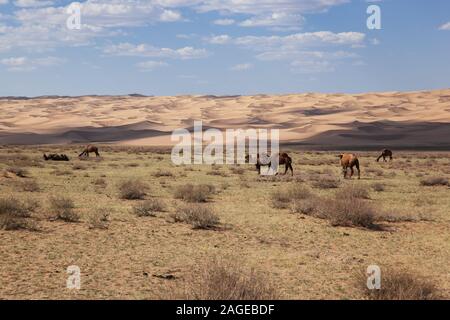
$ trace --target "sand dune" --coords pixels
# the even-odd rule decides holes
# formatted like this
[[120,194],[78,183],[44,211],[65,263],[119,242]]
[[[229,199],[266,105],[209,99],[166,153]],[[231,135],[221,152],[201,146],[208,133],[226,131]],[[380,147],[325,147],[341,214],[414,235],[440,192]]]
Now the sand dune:
[[192,127],[194,120],[202,120],[205,127],[212,127],[220,129],[255,128],[280,129],[282,142],[295,145],[342,147],[378,147],[386,145],[400,147],[450,149],[450,89],[433,91],[372,93],[354,95],[334,94],[306,94],[271,96],[267,95],[247,96],[200,96],[148,97],[139,95],[119,96],[93,96],[71,97],[46,96],[37,98],[11,97],[0,98],[0,144],[59,144],[92,142],[152,145],[170,145],[170,134],[175,129]]

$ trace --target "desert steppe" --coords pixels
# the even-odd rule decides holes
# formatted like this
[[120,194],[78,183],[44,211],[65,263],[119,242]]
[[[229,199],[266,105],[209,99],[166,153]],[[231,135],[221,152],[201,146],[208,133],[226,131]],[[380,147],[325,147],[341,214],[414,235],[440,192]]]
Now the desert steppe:
[[[0,299],[135,299],[212,298],[367,299],[372,297],[363,289],[367,280],[360,277],[369,265],[381,266],[383,285],[397,282],[414,291],[412,295],[395,286],[393,298],[450,298],[450,187],[450,154],[446,152],[396,152],[393,162],[376,162],[377,152],[358,152],[362,169],[362,179],[343,180],[336,152],[298,152],[288,150],[294,160],[294,175],[260,177],[252,165],[202,165],[174,166],[170,159],[170,150],[142,147],[100,145],[101,158],[77,159],[81,146],[7,146],[0,149],[0,257]],[[66,289],[67,267],[77,265],[81,272],[81,290]],[[45,162],[41,154],[49,151],[69,154],[71,162]],[[246,294],[237,296],[228,289],[236,286]],[[400,278],[389,279],[392,270],[400,273]]]

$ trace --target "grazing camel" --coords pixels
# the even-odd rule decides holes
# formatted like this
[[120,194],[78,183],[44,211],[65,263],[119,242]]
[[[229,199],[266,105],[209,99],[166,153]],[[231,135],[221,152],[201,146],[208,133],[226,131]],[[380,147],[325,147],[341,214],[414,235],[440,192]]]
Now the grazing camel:
[[88,145],[79,156],[80,157],[84,156],[85,154],[88,158],[89,157],[89,153],[95,153],[98,158],[100,155],[96,146],[92,145]]
[[352,169],[351,170],[350,179],[351,179],[354,173],[354,171],[353,167],[357,166],[356,167],[358,171],[358,179],[360,179],[360,170],[359,161],[356,155],[354,154],[343,154],[339,155],[342,168],[343,168],[344,179],[347,178],[348,168]]
[[[293,175],[292,158],[286,153],[279,153],[279,165],[285,165],[285,170],[284,175],[286,175],[287,171],[290,170],[291,172],[292,177]],[[255,165],[259,175],[260,173],[261,175],[261,168],[262,166],[266,166],[270,167],[271,166],[271,162],[269,162],[261,161],[260,156],[261,155],[257,154],[257,160]],[[249,155],[246,156],[246,160],[248,163],[250,158]],[[275,174],[278,175],[278,174],[279,173]]]
[[67,155],[63,154],[50,154],[48,155],[44,154],[43,156],[46,162],[47,161],[69,161],[69,157]]
[[377,159],[377,161],[378,163],[380,159],[383,158],[384,162],[387,162],[386,158],[389,158],[391,162],[393,159],[393,155],[392,151],[388,149],[384,149],[381,154]]

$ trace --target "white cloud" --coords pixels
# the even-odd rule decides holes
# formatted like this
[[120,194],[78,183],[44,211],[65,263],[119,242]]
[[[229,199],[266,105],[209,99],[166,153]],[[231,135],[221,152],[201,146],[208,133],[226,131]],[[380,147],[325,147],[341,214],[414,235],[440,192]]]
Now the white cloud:
[[7,0],[0,0],[0,5],[6,4],[10,1]]
[[233,19],[219,19],[212,22],[216,25],[224,26],[227,26],[235,24],[235,20]]
[[31,71],[39,67],[48,67],[55,66],[63,64],[67,60],[56,57],[50,57],[38,58],[30,59],[26,57],[17,57],[5,58],[0,60],[0,64],[5,65],[9,71]]
[[206,40],[212,44],[221,44],[219,45],[230,43],[232,39],[229,35],[219,35],[217,36],[213,36]]
[[227,35],[214,36],[209,38],[208,41],[213,44],[223,44],[232,43],[236,45],[249,48],[260,51],[267,50],[271,48],[280,48],[289,49],[301,47],[307,47],[325,45],[352,45],[364,43],[365,34],[357,32],[349,32],[335,33],[328,31],[320,31],[316,32],[298,33],[285,36],[248,36],[233,38]]
[[439,30],[450,30],[450,22],[447,23],[439,27]]
[[242,64],[239,64],[232,67],[231,70],[236,71],[245,71],[250,69],[254,67],[253,66],[251,63],[246,63]]
[[170,10],[164,10],[164,11],[160,16],[160,20],[164,22],[173,22],[181,20],[182,18],[181,14],[178,12]]
[[301,15],[284,12],[275,12],[270,14],[253,17],[242,22],[239,25],[243,27],[284,27],[295,26],[298,28],[304,23],[304,19]]
[[138,63],[136,66],[142,71],[152,71],[157,68],[164,67],[168,66],[168,64],[164,62],[158,61],[146,61],[144,62]]
[[15,2],[14,0],[14,5],[20,7],[40,7],[53,5],[54,1],[40,0],[16,0]]
[[142,44],[136,45],[128,43],[122,43],[117,45],[112,45],[105,48],[104,51],[107,54],[118,56],[126,56],[149,57],[166,58],[175,59],[179,59],[183,60],[205,58],[210,54],[204,49],[198,49],[191,47],[185,47],[177,49],[165,48],[160,48],[152,46],[146,44]]

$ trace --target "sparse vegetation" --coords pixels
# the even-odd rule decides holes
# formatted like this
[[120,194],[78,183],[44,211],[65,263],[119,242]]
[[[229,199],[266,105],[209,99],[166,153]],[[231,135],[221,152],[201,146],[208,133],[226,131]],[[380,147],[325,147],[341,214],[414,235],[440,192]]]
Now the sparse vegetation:
[[58,220],[62,220],[66,222],[79,222],[80,218],[79,214],[74,211],[75,207],[74,202],[70,198],[62,197],[51,197],[49,201],[51,210],[54,215],[54,219]]
[[429,177],[421,180],[421,182],[420,182],[422,186],[449,186],[450,184],[448,179],[444,177]]
[[22,184],[23,191],[30,192],[37,192],[41,191],[41,189],[39,185],[36,180],[27,180],[29,181],[24,181]]
[[213,209],[209,205],[201,204],[186,204],[181,206],[177,209],[176,213],[172,214],[171,216],[175,222],[184,222],[192,225],[194,229],[212,229],[217,228],[220,223],[219,217],[214,213]]
[[14,198],[11,197],[7,198],[0,198],[0,229],[9,230],[23,230],[36,231],[38,230],[37,226],[35,222],[27,219],[31,217],[31,213],[37,208],[38,204],[32,201],[30,202],[24,203]]
[[187,202],[207,202],[215,192],[215,186],[208,184],[201,184],[197,185],[188,184],[179,186],[175,189],[175,193],[174,195],[176,199],[181,199]]
[[109,228],[110,222],[110,216],[109,212],[105,212],[104,210],[97,210],[95,211],[89,215],[89,228],[92,229],[97,229],[104,230]]
[[369,290],[366,285],[367,281],[367,276],[364,274],[358,278],[360,287],[362,287],[368,299],[375,300],[434,300],[439,298],[439,293],[435,284],[428,279],[426,279],[416,273],[405,270],[388,269],[386,270],[381,270],[381,289]]
[[139,200],[144,199],[144,198],[147,194],[148,189],[148,185],[139,180],[127,180],[119,185],[119,194],[121,199],[132,200]]
[[29,173],[27,169],[19,167],[10,167],[6,169],[6,173],[12,174],[18,177],[24,178],[28,177]]
[[[10,213],[0,213],[1,258],[0,277],[9,279],[0,289],[0,299],[38,299],[45,296],[51,299],[70,299],[74,293],[51,289],[59,286],[66,264],[81,263],[83,272],[95,274],[83,288],[83,299],[106,299],[113,297],[156,299],[162,294],[164,284],[174,285],[174,292],[183,287],[181,298],[198,298],[219,297],[239,299],[243,296],[289,299],[373,299],[364,290],[350,287],[354,276],[350,270],[362,269],[373,263],[382,267],[382,278],[389,272],[383,269],[385,265],[405,266],[420,273],[406,272],[418,279],[427,279],[439,286],[432,298],[448,298],[450,286],[445,282],[450,250],[445,231],[449,220],[448,185],[422,186],[419,181],[437,176],[450,180],[449,152],[439,153],[434,166],[429,168],[427,154],[419,152],[407,154],[413,161],[397,164],[404,156],[398,153],[392,163],[376,163],[377,152],[357,152],[361,160],[362,179],[343,180],[336,154],[328,152],[290,152],[294,161],[294,175],[259,177],[254,165],[224,166],[173,166],[167,149],[157,162],[155,149],[101,145],[102,161],[96,162],[94,156],[83,162],[76,159],[80,146],[58,146],[54,152],[71,155],[71,162],[51,162],[42,160],[42,153],[51,151],[49,146],[0,147],[0,199],[14,199]],[[128,181],[141,183],[145,186],[134,188],[143,198],[129,201],[121,198],[120,185]],[[236,276],[220,276],[223,272],[202,264],[219,253],[221,258],[218,263]],[[265,283],[274,283],[277,290],[261,295],[251,286],[259,279]],[[69,199],[71,204],[58,205],[56,211],[49,200],[53,195]],[[25,179],[5,170],[10,167],[18,167],[29,171]],[[57,276],[46,278],[45,285],[40,282],[42,269]],[[226,256],[245,256],[247,261],[227,261]],[[332,188],[323,187],[318,180],[332,180]],[[75,170],[74,165],[80,162],[87,170]],[[37,261],[37,267],[25,268],[30,261]],[[97,285],[101,279],[108,279],[99,291]],[[369,172],[368,165],[385,173]],[[228,173],[227,177],[220,174],[209,175],[210,171]],[[295,276],[309,269],[304,278]],[[127,162],[140,165],[127,167]],[[257,267],[253,277],[251,266]],[[79,223],[67,223],[61,218]],[[33,292],[28,291],[29,286],[36,288]],[[213,279],[208,280],[205,269]],[[208,287],[207,283],[221,283]]]
[[153,199],[147,200],[145,201],[137,204],[133,207],[133,211],[137,216],[142,217],[155,217],[158,212],[162,212],[166,211],[166,206],[164,202],[159,199]]
[[189,278],[189,284],[188,282],[178,298],[196,300],[264,300],[277,299],[278,295],[273,285],[260,273],[253,269],[243,267],[242,263],[232,262],[234,259],[215,259],[204,265],[202,269]]

